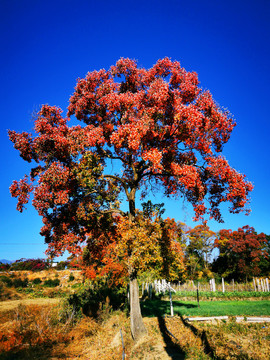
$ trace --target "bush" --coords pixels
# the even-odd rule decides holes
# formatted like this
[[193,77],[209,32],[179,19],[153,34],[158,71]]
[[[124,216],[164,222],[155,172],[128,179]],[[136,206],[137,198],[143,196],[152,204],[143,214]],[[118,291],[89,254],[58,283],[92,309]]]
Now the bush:
[[13,286],[13,282],[11,278],[7,276],[3,275],[1,276],[0,277],[0,281],[5,284],[6,287],[11,287]]
[[69,276],[69,277],[68,281],[71,282],[75,280],[75,278],[73,274],[71,273]]
[[13,286],[16,288],[26,288],[28,285],[28,280],[27,278],[23,279],[19,278],[15,278],[13,281]]
[[46,287],[56,287],[60,285],[60,280],[56,278],[57,279],[49,279],[45,280],[43,285]]
[[96,285],[93,287],[83,286],[75,293],[69,295],[67,299],[68,304],[72,306],[73,311],[76,313],[81,313],[81,312],[85,315],[101,319],[103,320],[105,313],[108,314],[112,310],[123,309],[126,304],[126,298],[125,289],[121,288],[112,288],[105,285]]
[[41,282],[43,281],[39,278],[34,278],[36,279],[33,279],[32,283],[36,285],[43,283]]

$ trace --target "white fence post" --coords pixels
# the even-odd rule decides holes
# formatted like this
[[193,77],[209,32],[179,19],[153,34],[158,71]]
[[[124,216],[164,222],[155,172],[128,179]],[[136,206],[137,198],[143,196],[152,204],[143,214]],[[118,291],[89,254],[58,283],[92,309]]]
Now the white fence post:
[[261,291],[261,287],[260,282],[258,278],[256,278],[257,282],[258,291]]
[[266,284],[265,279],[261,279],[263,291],[264,293],[266,290]]
[[170,306],[171,316],[174,316],[173,304],[172,301],[171,288],[169,287],[170,302]]
[[222,291],[224,294],[225,290],[224,277],[223,279],[222,277]]
[[268,278],[265,279],[266,285],[266,290],[269,291],[269,282]]

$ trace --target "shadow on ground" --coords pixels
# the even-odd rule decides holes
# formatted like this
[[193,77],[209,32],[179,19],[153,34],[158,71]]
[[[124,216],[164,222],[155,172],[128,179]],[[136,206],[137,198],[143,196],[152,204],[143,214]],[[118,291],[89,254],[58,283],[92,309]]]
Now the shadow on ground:
[[[142,315],[146,317],[160,317],[166,315],[170,315],[170,305],[169,301],[163,300],[158,300],[146,300],[142,302],[141,303],[141,307]],[[196,308],[197,306],[198,305],[184,303],[177,301],[177,307],[179,307],[183,306],[183,308]]]
[[185,358],[185,353],[179,344],[176,343],[171,340],[171,335],[168,331],[166,327],[164,318],[160,316],[161,317],[158,317],[159,328],[162,335],[165,343],[166,345],[165,350],[170,357],[174,360],[184,360]]
[[[3,353],[0,354],[0,360],[52,360],[52,356],[51,347],[31,347],[23,349],[16,351],[13,350]],[[62,354],[57,354],[57,359],[63,359],[63,360],[67,358],[66,355]]]

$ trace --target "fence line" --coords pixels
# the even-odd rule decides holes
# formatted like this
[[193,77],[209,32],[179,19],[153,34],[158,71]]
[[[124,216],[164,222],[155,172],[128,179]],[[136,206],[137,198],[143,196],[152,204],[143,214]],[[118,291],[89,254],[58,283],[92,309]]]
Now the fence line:
[[210,279],[209,283],[195,283],[192,279],[184,283],[176,282],[167,282],[164,279],[160,280],[156,280],[153,282],[146,283],[142,283],[141,288],[141,292],[143,297],[147,296],[152,299],[152,293],[164,293],[170,290],[174,292],[177,291],[196,291],[198,286],[198,291],[213,291],[211,292],[219,291],[225,293],[225,292],[244,291],[253,291],[270,292],[270,282],[268,278],[253,278],[252,282],[241,283],[237,283],[233,280],[229,283],[225,282],[222,277],[221,283],[216,283],[215,279]]

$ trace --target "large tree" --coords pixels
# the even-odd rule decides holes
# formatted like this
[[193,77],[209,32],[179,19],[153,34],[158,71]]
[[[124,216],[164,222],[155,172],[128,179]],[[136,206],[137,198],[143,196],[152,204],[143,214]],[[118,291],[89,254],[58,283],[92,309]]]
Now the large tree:
[[[203,91],[199,86],[197,74],[193,72],[188,72],[176,61],[165,58],[160,60],[150,69],[139,68],[134,60],[122,58],[108,70],[93,71],[88,73],[85,78],[78,80],[75,91],[70,100],[67,117],[62,117],[60,108],[44,105],[36,118],[34,135],[24,132],[9,131],[10,139],[25,161],[39,163],[31,170],[30,181],[26,177],[18,182],[14,182],[11,187],[12,196],[18,197],[18,210],[22,210],[29,198],[29,194],[32,190],[34,194],[33,204],[43,219],[44,225],[41,231],[49,245],[50,250],[58,253],[64,250],[75,251],[81,243],[91,239],[94,249],[110,239],[108,232],[114,222],[112,213],[117,213],[125,216],[119,205],[117,189],[124,194],[129,205],[127,214],[131,227],[135,219],[135,207],[136,193],[140,190],[143,197],[151,190],[159,191],[170,197],[184,196],[193,206],[196,220],[207,214],[219,221],[223,220],[218,206],[223,202],[231,202],[230,211],[236,213],[244,210],[252,187],[245,177],[232,168],[221,154],[223,146],[228,140],[235,125],[234,121],[228,112],[221,109],[213,99],[209,91]],[[131,301],[131,330],[135,339],[139,338],[145,331],[140,312],[136,269],[131,264],[129,270]],[[69,127],[67,122],[72,115],[83,124]],[[130,257],[136,251],[131,242],[129,253]],[[106,166],[112,162],[116,163],[111,172]],[[93,241],[89,233],[95,234],[97,240]]]

